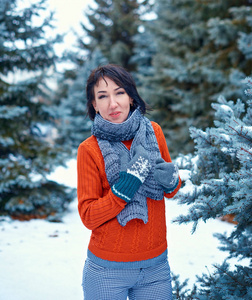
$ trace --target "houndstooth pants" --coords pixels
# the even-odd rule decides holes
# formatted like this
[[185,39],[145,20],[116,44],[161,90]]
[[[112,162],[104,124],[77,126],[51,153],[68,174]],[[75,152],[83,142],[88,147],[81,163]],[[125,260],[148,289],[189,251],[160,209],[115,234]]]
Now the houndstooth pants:
[[146,268],[134,269],[111,269],[100,266],[96,264],[89,259],[87,259],[83,271],[83,283],[82,283],[84,295],[84,300],[126,300],[128,296],[130,300],[172,300],[172,294],[170,270],[169,264],[167,260],[155,266]]

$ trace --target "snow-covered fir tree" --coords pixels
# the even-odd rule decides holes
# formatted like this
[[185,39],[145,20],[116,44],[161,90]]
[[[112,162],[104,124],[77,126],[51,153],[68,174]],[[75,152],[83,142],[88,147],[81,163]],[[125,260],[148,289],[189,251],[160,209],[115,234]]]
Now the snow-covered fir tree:
[[217,100],[218,96],[222,95],[230,99],[244,98],[243,92],[237,82],[241,79],[251,75],[252,66],[251,47],[248,47],[252,25],[251,20],[252,10],[251,1],[247,0],[235,1],[226,0],[220,1],[170,0],[155,0],[155,6],[156,19],[150,21],[148,27],[152,34],[157,51],[152,60],[150,76],[145,76],[143,96],[154,108],[153,118],[160,123],[164,131],[171,154],[174,158],[178,153],[187,153],[193,151],[193,146],[188,131],[189,126],[204,128],[212,125],[213,116],[211,112],[211,102]]
[[[178,216],[175,222],[182,223],[193,223],[194,232],[200,220],[205,222],[211,218],[221,218],[228,215],[233,216],[236,224],[230,235],[216,233],[215,235],[222,243],[220,249],[229,253],[225,262],[221,265],[215,265],[215,270],[213,274],[204,274],[197,279],[200,284],[195,299],[231,299],[235,300],[244,299],[248,300],[252,298],[252,218],[252,78],[246,78],[245,82],[248,86],[246,93],[249,99],[245,102],[239,99],[235,102],[229,101],[224,97],[220,96],[217,103],[213,103],[212,107],[216,110],[214,123],[215,127],[208,128],[205,130],[190,128],[191,136],[195,143],[195,156],[187,161],[185,156],[180,167],[187,164],[192,166],[191,175],[186,184],[195,187],[190,193],[180,193],[178,199],[181,204],[186,204],[190,207],[187,215]],[[246,259],[249,263],[238,264],[232,269],[228,261],[231,257],[240,260]]]
[[[42,11],[47,9],[45,0],[41,0],[27,7],[19,8],[16,0],[2,0],[0,8],[0,130],[0,214],[8,214],[13,217],[23,219],[52,217],[56,218],[57,213],[63,212],[68,203],[73,200],[75,192],[62,185],[47,179],[47,175],[57,166],[65,164],[66,158],[61,147],[54,143],[53,137],[48,135],[48,131],[54,131],[54,116],[51,110],[51,92],[48,86],[47,81],[49,72],[53,70],[55,62],[57,58],[53,49],[53,45],[62,39],[58,36],[51,38],[45,36],[45,29],[51,26],[53,15],[49,14],[43,19],[38,17]],[[37,17],[35,26],[33,20]]]

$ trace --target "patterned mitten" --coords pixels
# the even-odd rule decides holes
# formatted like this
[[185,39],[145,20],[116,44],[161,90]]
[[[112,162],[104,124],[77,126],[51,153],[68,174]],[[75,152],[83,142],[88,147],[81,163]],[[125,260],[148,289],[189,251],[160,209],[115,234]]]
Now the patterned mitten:
[[119,181],[112,186],[112,191],[115,195],[128,202],[131,200],[136,192],[145,180],[149,173],[151,166],[148,157],[148,153],[141,145],[137,145],[133,153],[133,157],[131,161],[127,164],[127,157],[126,153],[120,153],[121,166],[121,170],[119,176]]
[[177,166],[172,163],[167,162],[162,159],[163,158],[159,158],[156,160],[156,164],[154,172],[154,177],[157,182],[161,185],[166,193],[170,193],[174,191],[178,185],[179,181],[179,175]]

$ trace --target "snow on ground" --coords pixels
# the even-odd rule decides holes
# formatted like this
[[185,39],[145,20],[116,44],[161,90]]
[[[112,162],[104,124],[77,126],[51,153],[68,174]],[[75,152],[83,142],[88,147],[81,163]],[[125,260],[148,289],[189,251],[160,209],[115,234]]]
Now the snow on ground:
[[[82,289],[81,284],[82,274],[90,233],[81,223],[77,210],[77,200],[71,203],[62,223],[53,223],[43,220],[33,220],[24,222],[14,221],[8,218],[0,218],[0,300],[82,300]],[[200,223],[196,233],[191,235],[192,225],[176,225],[170,221],[187,210],[184,206],[178,206],[175,201],[166,200],[166,208],[168,231],[168,242],[169,260],[172,271],[180,275],[181,281],[190,277],[190,284],[194,283],[195,275],[208,272],[207,269],[213,270],[212,263],[222,263],[227,254],[217,250],[218,240],[211,235],[216,232],[231,232],[233,225],[216,220],[211,220],[206,223]],[[76,160],[71,160],[68,164],[68,169],[59,167],[50,178],[66,184],[76,187]]]

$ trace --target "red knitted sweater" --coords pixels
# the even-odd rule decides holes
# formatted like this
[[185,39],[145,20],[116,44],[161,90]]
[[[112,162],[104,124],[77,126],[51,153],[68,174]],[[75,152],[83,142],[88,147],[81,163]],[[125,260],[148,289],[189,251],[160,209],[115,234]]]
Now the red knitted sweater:
[[[124,208],[127,203],[123,200],[113,194],[106,177],[104,161],[96,137],[92,136],[80,144],[78,151],[77,160],[78,182],[77,188],[78,200],[78,208],[81,219],[84,225],[92,231],[91,237],[88,248],[91,253],[96,257],[103,260],[117,262],[131,262],[147,260],[157,257],[166,251],[167,247],[166,232],[165,205],[164,200],[157,201],[147,198],[148,212],[148,223],[144,224],[142,220],[134,219],[128,222],[124,227],[119,224],[116,217],[119,212]],[[151,122],[157,139],[161,155],[165,161],[171,162],[171,160],[164,136],[160,126],[157,123]],[[177,192],[182,184],[179,179],[179,184],[175,191],[169,194],[164,193],[165,197],[172,198]],[[132,140],[122,142],[130,149]]]

